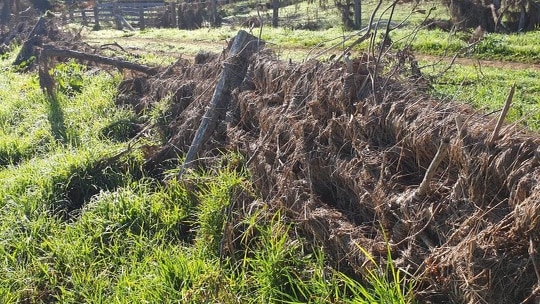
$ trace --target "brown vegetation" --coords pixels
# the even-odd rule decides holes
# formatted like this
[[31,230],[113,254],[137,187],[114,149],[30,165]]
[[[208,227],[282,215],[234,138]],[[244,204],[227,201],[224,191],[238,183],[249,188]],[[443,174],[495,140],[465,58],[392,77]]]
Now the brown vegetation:
[[[439,303],[447,301],[456,302],[520,303],[537,301],[538,281],[536,263],[540,240],[540,210],[538,202],[540,161],[539,138],[513,125],[504,126],[500,135],[490,144],[496,118],[482,115],[465,106],[433,100],[415,88],[415,84],[393,72],[391,79],[382,76],[372,79],[373,64],[366,56],[355,60],[352,73],[344,64],[312,61],[296,64],[281,62],[270,53],[264,52],[251,58],[247,76],[240,88],[231,93],[226,114],[200,152],[198,165],[203,167],[225,151],[238,151],[244,155],[260,200],[243,199],[237,211],[259,209],[264,205],[270,210],[284,209],[290,220],[296,223],[305,236],[323,245],[340,268],[361,278],[367,262],[357,246],[361,246],[382,260],[385,258],[385,240],[389,241],[395,263],[418,278],[418,298]],[[139,109],[151,107],[153,102],[172,94],[171,112],[176,119],[164,127],[168,143],[148,155],[147,170],[157,173],[162,165],[187,151],[207,105],[219,73],[220,61],[214,60],[203,64],[177,63],[164,75],[125,81],[121,88],[139,87],[137,96],[120,99],[135,105]],[[418,188],[442,142],[448,142],[437,170],[420,196]],[[401,72],[411,67],[400,65]],[[227,247],[234,253],[234,243]]]

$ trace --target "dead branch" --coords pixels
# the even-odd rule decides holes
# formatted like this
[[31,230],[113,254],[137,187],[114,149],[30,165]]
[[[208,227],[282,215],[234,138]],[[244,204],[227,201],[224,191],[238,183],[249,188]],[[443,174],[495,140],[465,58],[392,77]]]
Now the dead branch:
[[127,69],[136,71],[144,73],[150,75],[155,75],[158,70],[156,67],[151,67],[119,59],[112,58],[94,54],[90,54],[82,52],[58,48],[51,45],[44,45],[42,50],[41,55],[45,61],[50,57],[56,57],[73,58],[81,60],[89,61],[107,65],[115,66],[119,69]]
[[375,8],[372,13],[368,26],[369,27],[365,30],[365,34],[360,37],[345,49],[342,53],[335,61],[339,61],[347,54],[357,45],[369,38],[373,35],[372,30],[373,26],[373,22],[375,15],[379,9],[382,4],[382,0],[379,0]]

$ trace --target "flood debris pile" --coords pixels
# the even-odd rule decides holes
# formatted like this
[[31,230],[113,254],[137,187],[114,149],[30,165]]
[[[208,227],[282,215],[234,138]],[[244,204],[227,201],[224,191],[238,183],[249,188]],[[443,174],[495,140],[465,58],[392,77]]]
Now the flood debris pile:
[[[540,246],[540,140],[536,134],[530,134],[515,125],[504,125],[501,134],[491,141],[497,117],[482,115],[463,105],[433,100],[400,77],[380,75],[373,79],[373,64],[367,55],[354,60],[351,66],[340,62],[324,63],[313,61],[298,64],[280,61],[267,50],[250,57],[246,76],[240,86],[226,95],[228,105],[215,130],[199,152],[197,167],[210,163],[224,151],[237,151],[244,155],[254,184],[260,196],[259,200],[252,199],[244,209],[282,210],[307,238],[323,245],[339,267],[362,278],[367,263],[359,245],[384,262],[388,240],[394,262],[416,278],[418,299],[435,302],[533,303],[539,300],[538,253]],[[169,96],[172,119],[162,126],[167,142],[148,155],[147,170],[155,172],[164,164],[187,152],[197,128],[205,112],[221,70],[223,57],[201,57],[196,63],[178,62],[163,73],[150,77],[128,80],[122,85],[123,103],[131,102],[138,111],[150,108],[160,99]],[[431,178],[422,183],[437,152],[441,155],[439,165],[430,171]]]
[[[425,302],[510,303],[536,303],[540,298],[540,271],[537,267],[540,248],[540,138],[513,125],[504,125],[500,133],[494,133],[497,117],[482,115],[463,105],[435,100],[423,93],[426,86],[411,52],[399,52],[384,62],[375,62],[372,56],[365,55],[349,60],[324,63],[313,60],[302,63],[283,62],[266,49],[247,57],[242,47],[236,55],[224,51],[221,55],[199,54],[194,61],[180,60],[167,68],[152,68],[91,54],[58,48],[46,49],[50,58],[63,56],[140,71],[120,84],[116,101],[119,105],[132,107],[142,116],[167,100],[162,119],[140,129],[146,133],[150,127],[163,137],[163,146],[144,147],[147,159],[144,171],[158,177],[169,167],[182,165],[179,157],[187,154],[200,125],[217,95],[221,96],[215,112],[215,125],[204,137],[191,168],[211,167],[226,151],[239,152],[245,157],[258,198],[240,192],[233,195],[237,217],[260,210],[261,214],[280,210],[308,240],[323,246],[338,268],[361,280],[370,263],[359,248],[364,249],[384,263],[389,245],[394,263],[415,278],[418,298]],[[53,63],[42,59],[39,80],[46,80]],[[216,91],[224,75],[234,78],[234,85],[222,85],[219,95]],[[237,228],[228,232],[232,241],[245,231]],[[232,243],[225,246],[229,255],[242,250]],[[54,85],[47,92],[54,97]],[[247,42],[257,40],[249,34]],[[397,64],[383,68],[385,62]]]

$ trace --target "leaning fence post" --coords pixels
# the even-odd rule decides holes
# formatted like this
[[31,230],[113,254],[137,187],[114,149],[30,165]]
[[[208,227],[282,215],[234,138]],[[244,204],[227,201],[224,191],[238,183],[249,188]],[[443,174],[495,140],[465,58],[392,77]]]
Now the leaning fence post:
[[219,117],[222,117],[227,108],[228,97],[227,96],[231,91],[240,86],[247,72],[248,63],[248,59],[264,45],[263,41],[241,29],[234,39],[227,58],[224,63],[223,71],[217,83],[211,100],[207,110],[203,117],[189,149],[187,153],[185,161],[178,176],[181,177],[187,168],[191,165],[204,142],[209,139],[217,125]]

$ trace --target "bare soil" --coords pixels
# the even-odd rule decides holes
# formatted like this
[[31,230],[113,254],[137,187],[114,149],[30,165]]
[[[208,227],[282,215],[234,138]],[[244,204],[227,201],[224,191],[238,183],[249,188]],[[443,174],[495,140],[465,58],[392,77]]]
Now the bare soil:
[[455,58],[455,60],[451,57],[442,57],[424,54],[415,53],[416,58],[420,61],[436,62],[440,61],[450,64],[453,60],[455,64],[460,65],[471,66],[475,66],[497,68],[505,69],[518,70],[529,69],[540,70],[540,63],[525,63],[508,61],[492,60],[482,60],[478,59],[461,57]]

